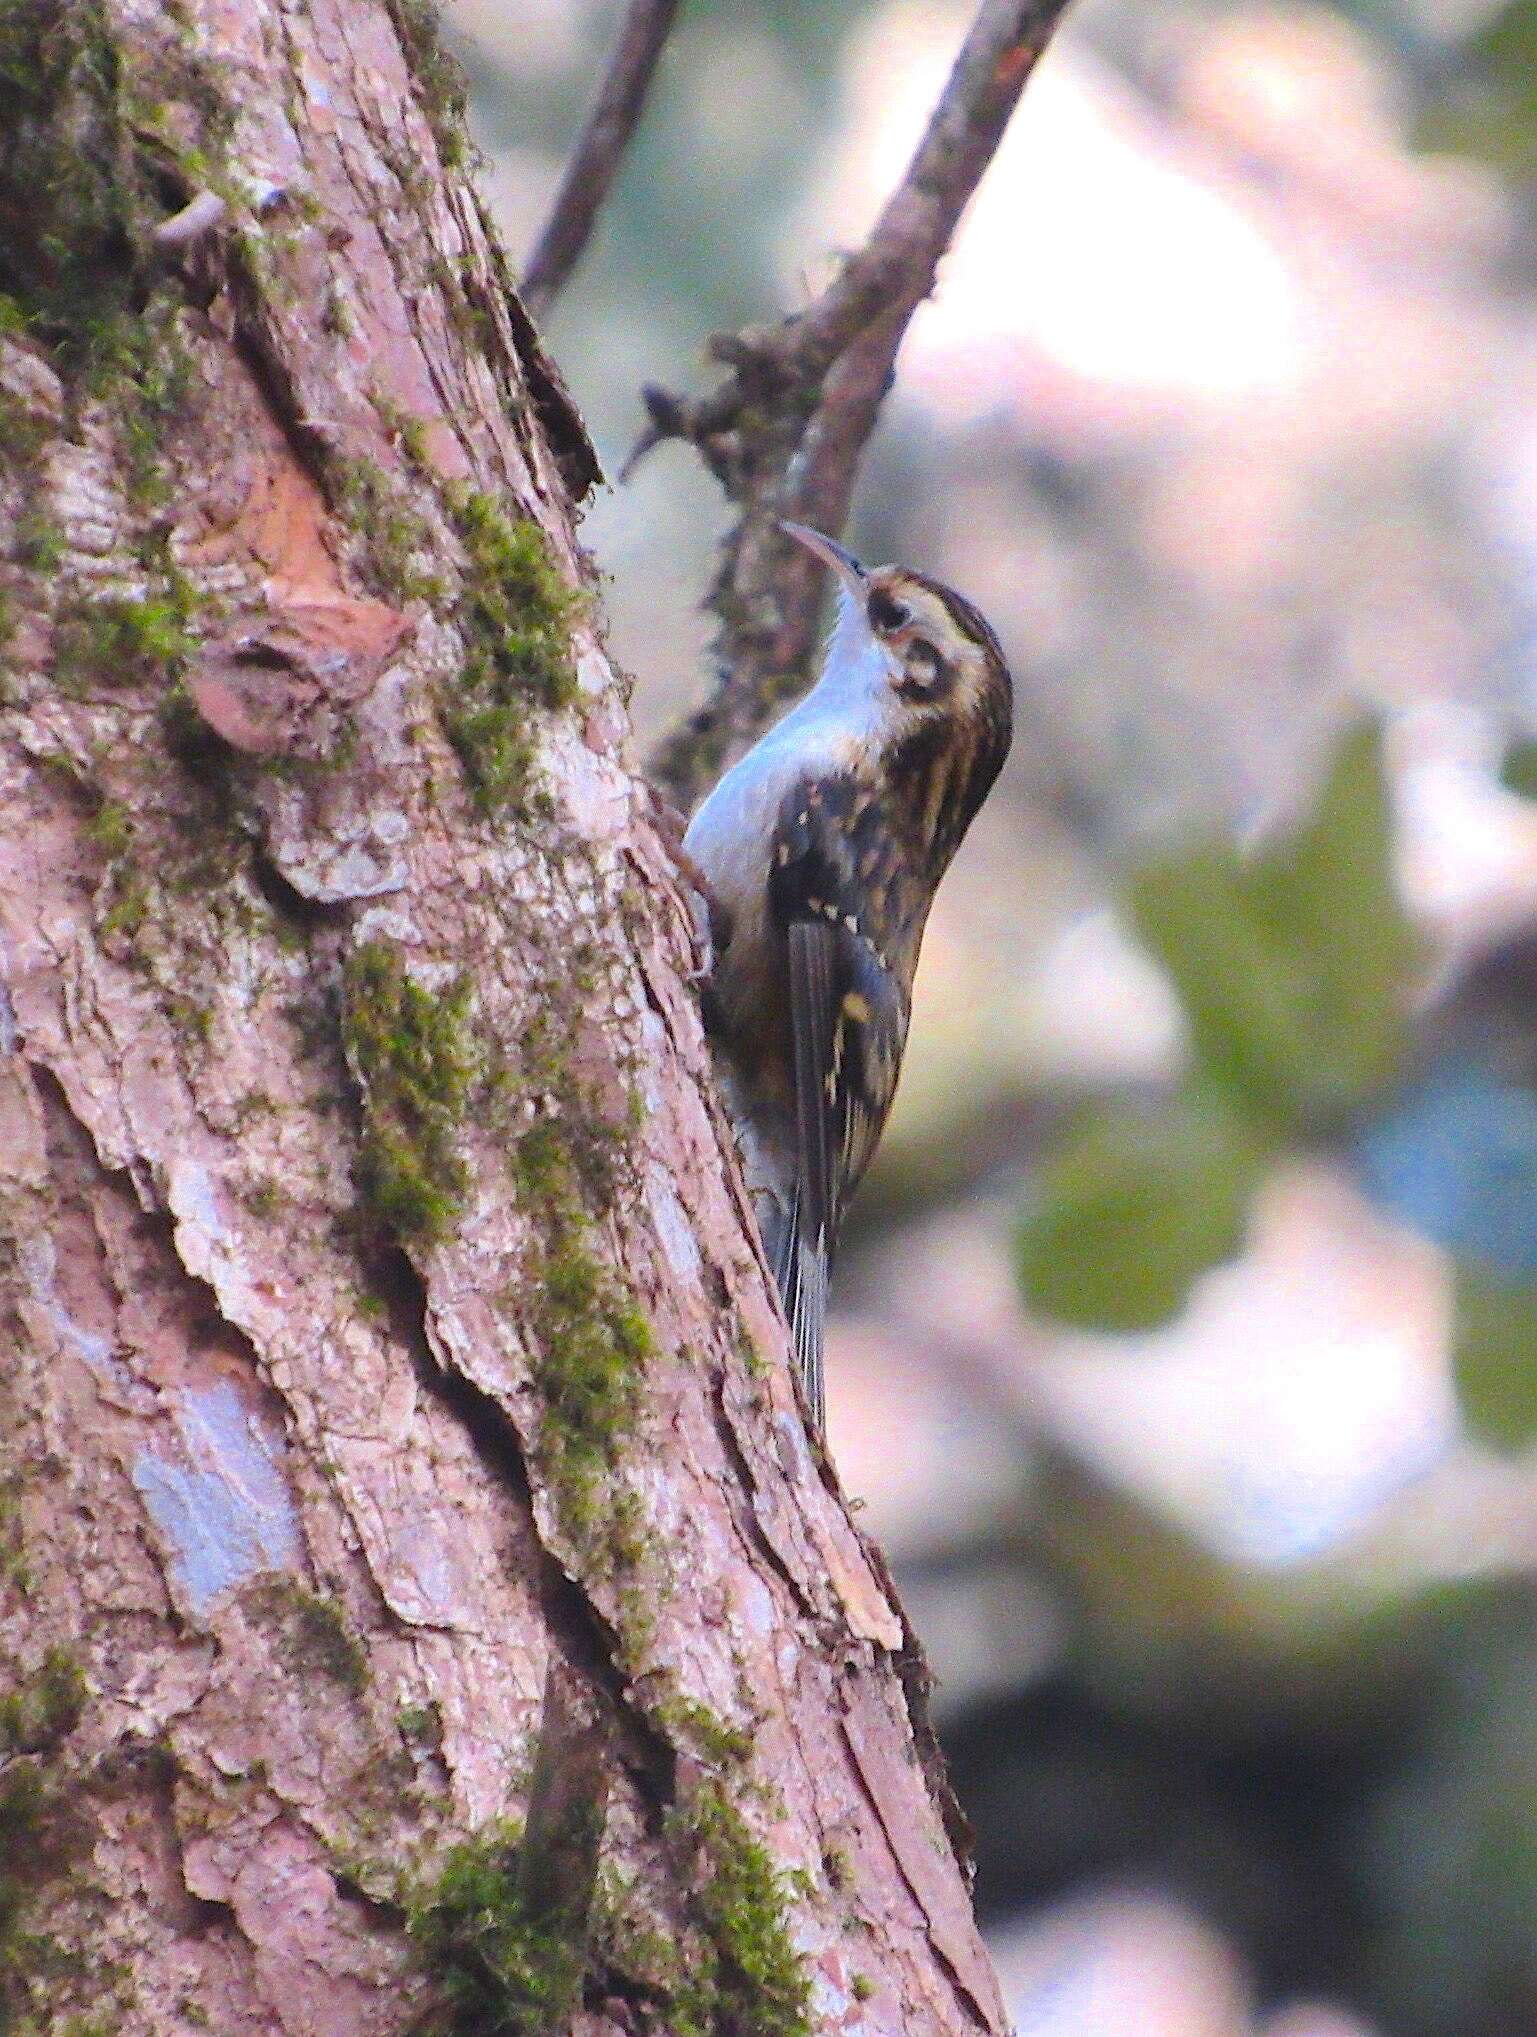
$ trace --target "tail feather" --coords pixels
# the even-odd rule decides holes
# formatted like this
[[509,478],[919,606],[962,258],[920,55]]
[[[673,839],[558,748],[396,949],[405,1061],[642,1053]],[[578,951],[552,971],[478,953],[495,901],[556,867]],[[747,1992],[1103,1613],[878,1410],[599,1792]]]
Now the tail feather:
[[822,1434],[825,1424],[823,1335],[827,1303],[829,1264],[824,1237],[807,1238],[802,1235],[798,1197],[776,1243],[774,1270],[784,1310],[791,1328],[794,1360],[807,1411],[816,1434]]
[[814,1431],[820,1436],[825,1426],[823,1335],[827,1298],[828,1268],[825,1250],[819,1244],[799,1247],[800,1271],[792,1323],[796,1363]]

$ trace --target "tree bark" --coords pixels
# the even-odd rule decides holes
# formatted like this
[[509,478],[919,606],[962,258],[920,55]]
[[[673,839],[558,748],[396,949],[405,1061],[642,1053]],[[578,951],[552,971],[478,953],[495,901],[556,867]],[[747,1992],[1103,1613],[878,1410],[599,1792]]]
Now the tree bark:
[[1002,2029],[922,1711],[922,1668],[884,1572],[799,1423],[779,1318],[707,1071],[689,901],[625,750],[625,717],[574,531],[592,453],[464,177],[458,91],[415,0],[0,0],[0,2008],[0,2027],[52,2033],[511,2031],[936,2032]]

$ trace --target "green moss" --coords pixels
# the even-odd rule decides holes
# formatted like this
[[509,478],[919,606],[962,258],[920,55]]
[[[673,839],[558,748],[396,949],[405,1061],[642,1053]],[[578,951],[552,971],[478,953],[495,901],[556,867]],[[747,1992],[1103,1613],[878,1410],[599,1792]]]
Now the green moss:
[[470,156],[466,130],[467,83],[461,66],[442,44],[438,9],[433,0],[390,0],[391,12],[417,86],[422,105],[434,133],[443,167],[451,170],[463,166]]
[[253,1616],[282,1628],[284,1658],[296,1670],[322,1675],[353,1696],[361,1695],[368,1683],[369,1666],[361,1643],[348,1625],[344,1611],[336,1599],[311,1592],[291,1578],[282,1578],[256,1588],[247,1601]]
[[[155,94],[170,89],[195,97],[196,75],[188,62],[183,75],[134,79],[127,74],[102,0],[7,0],[0,8],[0,284],[16,323],[50,351],[75,405],[83,398],[106,398],[123,447],[127,494],[136,507],[157,506],[170,498],[163,460],[167,427],[185,401],[193,374],[176,287],[155,279],[149,255],[153,227],[166,215],[168,159],[177,156]],[[0,419],[0,449],[30,459],[54,427],[8,402]],[[34,563],[48,568],[47,546]]]
[[432,537],[426,522],[405,498],[400,488],[371,460],[360,458],[335,462],[333,472],[333,492],[340,515],[362,541],[370,574],[379,591],[393,600],[439,600],[445,591],[441,580],[420,566],[420,556],[431,549]]
[[606,1494],[610,1474],[635,1424],[643,1369],[653,1347],[649,1324],[590,1246],[590,1221],[582,1202],[577,1175],[560,1125],[550,1116],[524,1134],[514,1151],[513,1170],[521,1201],[538,1223],[543,1238],[516,1304],[532,1331],[537,1379],[546,1404],[538,1444],[541,1465],[555,1493],[563,1526],[574,1539],[597,1551],[600,1541],[614,1565],[638,1561],[644,1538],[624,1494]]
[[607,1969],[642,1985],[648,1993],[665,1998],[676,1988],[683,1966],[677,1939],[637,1912],[634,1877],[604,1862],[599,1874],[592,1915],[592,1938],[595,1959]]
[[282,1187],[275,1181],[268,1179],[255,1184],[244,1192],[242,1199],[249,1212],[258,1219],[265,1220],[275,1216],[285,1205],[287,1197]]
[[356,1179],[373,1220],[399,1239],[432,1242],[448,1236],[463,1202],[469,1178],[454,1145],[474,1077],[475,1059],[466,1028],[471,989],[463,979],[437,995],[410,980],[397,953],[382,942],[369,942],[352,955],[347,967],[344,1037],[349,1057],[364,1086],[365,1128]]
[[149,911],[149,895],[145,883],[134,874],[119,872],[114,882],[112,898],[99,922],[99,933],[104,940],[116,938],[132,944],[144,926]]
[[87,1692],[84,1676],[77,1661],[67,1650],[51,1647],[38,1670],[0,1698],[0,1751],[36,1753],[50,1749],[73,1730],[83,1710]]
[[207,1005],[180,993],[173,993],[166,999],[166,1015],[172,1026],[182,1038],[206,1047],[212,1036],[214,1020],[212,1011]]
[[434,1979],[441,2006],[434,2028],[443,2037],[552,2037],[566,2029],[577,2001],[587,1957],[586,1931],[564,1916],[545,1918],[533,1913],[519,1876],[520,1829],[504,1822],[454,1847],[434,1883],[420,1888],[408,1903],[407,1928],[422,1967]]
[[54,434],[56,427],[47,416],[39,413],[8,389],[0,389],[0,459],[17,468],[28,467]]
[[170,500],[171,486],[164,463],[167,428],[184,409],[195,380],[193,359],[185,341],[180,306],[164,292],[152,297],[144,309],[99,320],[83,334],[83,385],[87,394],[110,402],[124,454],[125,483],[130,503],[143,510],[161,507]]
[[[37,1764],[19,1761],[0,1772],[0,1986],[10,1978],[18,1962],[20,1921],[30,1889],[23,1869],[38,1842],[49,1809],[50,1795]],[[6,1996],[0,1991],[0,2006]]]
[[558,1015],[571,999],[553,984],[546,995],[546,1016],[529,1025],[519,1045],[518,1067],[501,1069],[501,1088],[525,1097],[537,1092],[539,1114],[511,1143],[508,1168],[534,1235],[525,1277],[502,1301],[518,1321],[545,1404],[536,1452],[566,1534],[619,1582],[626,1660],[638,1665],[651,1619],[637,1576],[653,1540],[639,1497],[614,1476],[636,1432],[653,1338],[648,1318],[595,1244],[594,1226],[612,1206],[621,1181],[625,1134],[570,1071],[568,1038]]
[[323,328],[334,337],[344,339],[351,338],[356,333],[356,321],[339,281],[334,281],[329,285],[322,317]]
[[[632,1488],[616,1490],[610,1498],[607,1540],[607,1548],[615,1568],[634,1570],[640,1566],[651,1549],[650,1529],[640,1497]],[[638,1638],[626,1626],[624,1636],[627,1648],[637,1644]]]
[[78,597],[63,606],[55,623],[54,678],[67,693],[75,696],[95,686],[117,686],[171,680],[193,647],[182,601],[168,597],[138,599],[116,596]]
[[442,1745],[442,1725],[440,1709],[435,1701],[402,1707],[397,1714],[396,1723],[402,1738],[408,1741],[423,1743],[435,1749]]
[[34,508],[24,512],[16,521],[14,553],[17,563],[31,570],[47,573],[56,572],[63,560],[65,553],[64,535],[56,522],[45,510]]
[[511,522],[487,495],[461,488],[450,491],[449,502],[467,557],[467,573],[457,618],[466,642],[466,660],[444,721],[481,810],[490,813],[504,808],[524,792],[535,753],[529,711],[570,707],[579,695],[569,633],[580,599],[552,563],[543,535],[532,521]]
[[0,2030],[10,2030],[23,2007],[35,2007],[50,2016],[45,2026],[51,2030],[61,2024],[61,1994],[79,1982],[83,1969],[79,1953],[28,1927],[28,1910],[39,1892],[68,1873],[72,1859],[88,1846],[90,1836],[80,1794],[62,1789],[43,1760],[18,1756],[0,1766]]
[[709,1949],[704,1962],[693,1962],[671,2005],[669,2027],[676,2037],[702,2037],[725,2030],[735,2037],[811,2037],[809,1976],[790,1936],[785,1897],[795,1878],[782,1874],[718,1783],[708,1780],[668,1821],[675,1840],[691,1852],[699,1879],[689,1906]]
[[136,157],[125,117],[122,71],[101,0],[7,0],[0,12],[0,286],[24,307],[33,323],[63,329],[124,301],[139,193]]
[[700,1755],[723,1768],[739,1766],[750,1758],[753,1746],[751,1732],[731,1724],[698,1700],[675,1693],[661,1699],[653,1708],[656,1717],[670,1732],[689,1741]]
[[30,1594],[32,1587],[31,1567],[26,1555],[19,1503],[16,1496],[18,1480],[0,1481],[0,1582],[11,1587],[24,1596]]
[[384,391],[373,389],[370,397],[381,419],[397,441],[408,463],[419,473],[426,476],[431,474],[432,468],[427,441],[427,420],[408,412]]
[[853,1998],[860,2003],[869,2001],[875,1993],[875,1984],[867,1974],[857,1972],[852,1975],[850,1985]]
[[608,1272],[583,1244],[567,1233],[548,1250],[538,1268],[534,1318],[540,1346],[539,1381],[546,1402],[539,1447],[560,1504],[563,1522],[577,1540],[590,1540],[601,1516],[599,1492],[635,1420],[640,1368],[650,1351],[649,1329],[638,1312],[611,1297]]
[[132,834],[128,809],[121,802],[105,799],[86,823],[85,831],[88,837],[110,857],[116,857],[125,853],[131,844]]

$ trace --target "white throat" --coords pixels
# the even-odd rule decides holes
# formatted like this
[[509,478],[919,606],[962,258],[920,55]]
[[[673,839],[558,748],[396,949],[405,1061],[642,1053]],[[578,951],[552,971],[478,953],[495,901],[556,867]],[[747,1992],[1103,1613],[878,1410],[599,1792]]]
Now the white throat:
[[844,588],[840,588],[837,612],[818,681],[766,738],[803,742],[823,726],[845,736],[872,737],[890,714],[892,672],[889,653],[872,633],[862,605]]
[[888,654],[871,633],[862,606],[844,590],[818,682],[721,780],[690,823],[684,842],[731,909],[756,910],[761,902],[768,841],[786,791],[806,779],[845,770],[877,751],[893,706]]

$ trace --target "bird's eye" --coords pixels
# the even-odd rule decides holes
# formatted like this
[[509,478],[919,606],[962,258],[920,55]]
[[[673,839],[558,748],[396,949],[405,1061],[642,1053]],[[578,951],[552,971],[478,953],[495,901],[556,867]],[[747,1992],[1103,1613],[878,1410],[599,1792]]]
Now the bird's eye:
[[870,594],[867,609],[868,619],[873,629],[884,634],[891,634],[903,628],[911,619],[911,612],[907,606],[883,589],[877,589]]
[[908,647],[904,660],[904,678],[908,686],[926,690],[934,686],[943,668],[943,662],[935,647],[920,637]]

